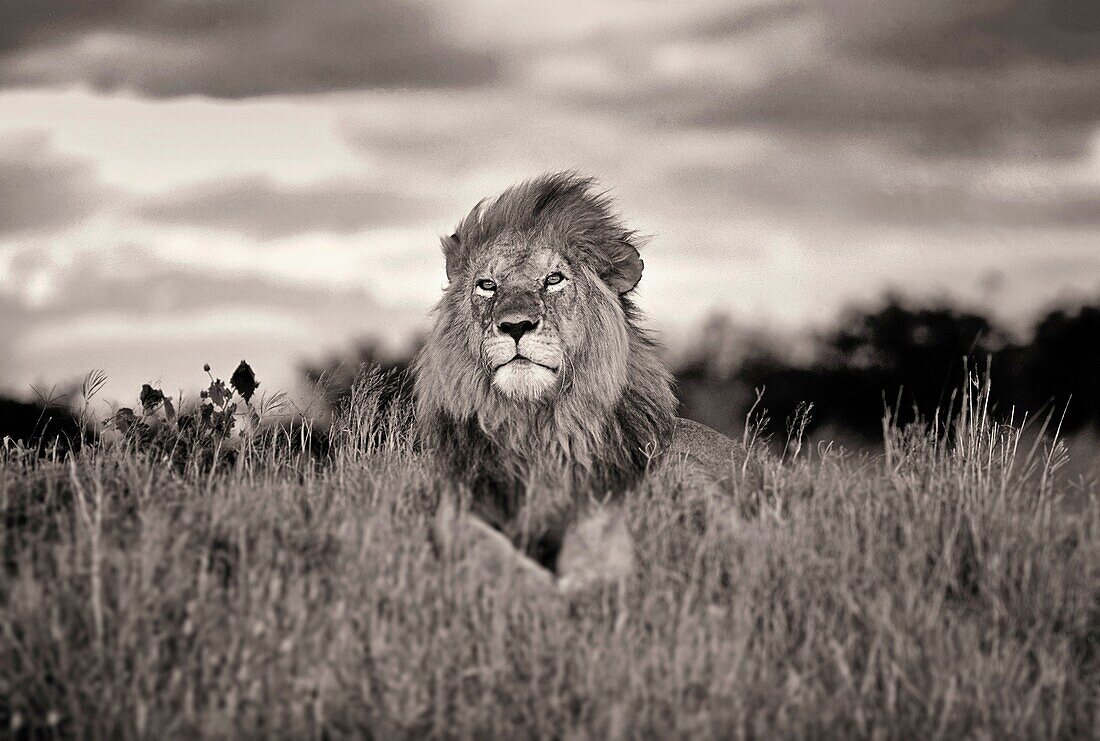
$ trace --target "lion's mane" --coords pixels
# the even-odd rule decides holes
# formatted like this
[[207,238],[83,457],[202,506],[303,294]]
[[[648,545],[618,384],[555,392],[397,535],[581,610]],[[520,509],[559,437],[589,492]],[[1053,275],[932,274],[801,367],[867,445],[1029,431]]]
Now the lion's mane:
[[[435,311],[435,324],[414,365],[417,419],[422,435],[452,473],[474,488],[475,496],[492,496],[503,511],[514,511],[515,497],[551,482],[582,496],[621,491],[634,483],[652,458],[668,444],[674,428],[675,401],[670,374],[659,358],[655,343],[639,325],[640,314],[628,294],[611,290],[607,276],[629,252],[640,274],[636,236],[613,214],[606,196],[594,192],[592,180],[566,172],[542,177],[511,187],[495,200],[479,203],[451,237],[443,239],[450,283]],[[555,244],[584,281],[584,297],[578,296],[574,322],[587,340],[566,359],[560,391],[551,401],[518,404],[496,392],[470,341],[472,317],[467,296],[472,258],[485,255],[501,235],[533,235],[556,234]]]

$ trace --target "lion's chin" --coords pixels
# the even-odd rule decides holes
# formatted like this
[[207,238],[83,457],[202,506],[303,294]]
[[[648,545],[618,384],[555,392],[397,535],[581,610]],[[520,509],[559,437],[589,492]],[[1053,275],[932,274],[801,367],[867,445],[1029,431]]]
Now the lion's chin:
[[556,374],[553,370],[526,360],[519,359],[501,366],[494,372],[492,380],[493,386],[501,393],[510,398],[518,400],[536,400],[548,395],[557,384]]

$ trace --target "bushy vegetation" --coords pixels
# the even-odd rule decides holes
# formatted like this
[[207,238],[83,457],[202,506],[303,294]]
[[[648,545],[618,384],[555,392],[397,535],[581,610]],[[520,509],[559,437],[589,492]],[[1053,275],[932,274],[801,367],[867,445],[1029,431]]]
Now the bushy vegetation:
[[1061,307],[1045,314],[1022,336],[1016,336],[992,318],[945,303],[915,304],[896,296],[888,296],[877,306],[849,308],[835,323],[812,338],[801,357],[791,357],[782,346],[738,327],[723,316],[714,317],[677,371],[686,414],[726,432],[735,430],[754,399],[753,389],[766,388],[769,405],[777,419],[785,419],[806,402],[815,404],[815,425],[874,441],[880,437],[880,420],[884,407],[889,407],[904,424],[947,404],[967,366],[984,368],[989,362],[997,382],[991,402],[1005,414],[1013,406],[1041,413],[1053,409],[1065,412],[1064,431],[1100,430],[1100,306]]
[[7,442],[1,452],[0,727],[6,735],[121,737],[531,737],[1095,737],[1100,729],[1100,507],[1095,486],[1061,479],[1065,451],[1056,438],[1058,416],[1026,424],[1046,431],[1025,445],[1022,420],[992,418],[988,385],[967,385],[936,419],[902,428],[887,420],[878,454],[854,456],[833,447],[800,445],[797,419],[782,446],[763,445],[761,417],[750,418],[723,487],[686,487],[675,465],[657,472],[623,502],[637,547],[638,571],[628,582],[567,599],[486,577],[473,563],[434,552],[429,535],[438,498],[449,490],[412,445],[410,414],[386,375],[370,371],[359,378],[320,447],[308,422],[267,427],[259,397],[229,411],[237,426],[214,423],[232,398],[204,399],[193,427],[169,419],[162,400],[147,392],[130,425],[71,452]]

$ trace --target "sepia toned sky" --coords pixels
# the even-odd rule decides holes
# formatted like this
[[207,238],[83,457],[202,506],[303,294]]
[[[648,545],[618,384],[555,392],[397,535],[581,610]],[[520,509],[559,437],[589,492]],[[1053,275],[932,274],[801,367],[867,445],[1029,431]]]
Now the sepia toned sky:
[[23,394],[30,384],[64,383],[103,367],[115,398],[131,397],[145,380],[171,390],[197,388],[207,361],[225,378],[244,356],[268,388],[291,387],[301,361],[340,351],[356,337],[380,336],[397,345],[422,329],[446,279],[437,241],[481,198],[544,170],[573,168],[600,178],[634,226],[651,236],[638,297],[666,345],[682,344],[710,311],[786,332],[827,322],[847,302],[869,302],[889,288],[915,296],[950,297],[1020,325],[1050,303],[1100,297],[1100,7],[1092,0],[725,0],[721,2],[444,0],[94,0],[29,0],[0,5],[0,391]]

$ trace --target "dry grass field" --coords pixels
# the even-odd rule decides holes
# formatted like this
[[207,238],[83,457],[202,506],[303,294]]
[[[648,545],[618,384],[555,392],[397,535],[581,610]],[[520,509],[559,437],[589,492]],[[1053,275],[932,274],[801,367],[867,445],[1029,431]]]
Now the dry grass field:
[[411,447],[405,414],[381,403],[370,375],[334,422],[328,446],[310,453],[308,426],[273,432],[241,425],[229,435],[198,434],[133,427],[70,455],[37,453],[9,442],[0,454],[0,735],[35,737],[414,737],[1083,738],[1100,736],[1100,502],[1095,485],[1061,476],[1065,450],[1056,440],[1056,416],[1035,444],[1021,442],[1024,424],[992,418],[981,385],[969,385],[935,421],[901,431],[886,422],[881,452],[856,456],[825,446],[788,446],[785,455],[760,441],[758,420],[751,420],[724,487],[694,490],[679,480],[676,465],[660,469],[625,501],[639,568],[628,581],[567,599],[488,576],[471,561],[437,555],[428,538],[438,497],[449,488]]

